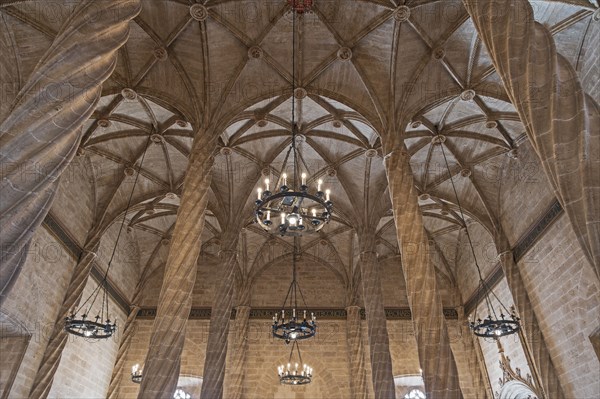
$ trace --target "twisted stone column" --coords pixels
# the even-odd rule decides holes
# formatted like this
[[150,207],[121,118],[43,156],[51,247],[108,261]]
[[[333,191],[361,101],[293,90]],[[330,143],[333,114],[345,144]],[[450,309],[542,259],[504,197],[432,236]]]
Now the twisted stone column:
[[541,389],[547,399],[559,399],[566,398],[559,381],[559,377],[551,358],[534,311],[519,270],[514,258],[512,251],[504,251],[499,256],[502,267],[517,310],[521,319],[522,335],[524,339],[525,352],[528,353],[528,359],[530,364],[530,368],[538,386],[541,385]]
[[68,334],[64,329],[65,318],[70,315],[72,311],[80,300],[90,274],[96,254],[97,245],[90,250],[85,249],[75,268],[64,299],[58,314],[42,359],[41,363],[34,380],[29,396],[31,398],[46,398],[52,385],[53,379],[60,362],[63,350],[67,342]]
[[138,305],[132,305],[127,319],[124,326],[113,370],[107,394],[107,398],[114,399],[119,399],[119,388],[122,380],[123,372],[128,351],[131,345],[132,338],[135,331],[135,321],[141,307]]
[[411,310],[414,329],[427,397],[434,398],[461,399],[462,395],[459,385],[458,371],[450,345],[447,327],[444,317],[442,304],[437,288],[435,268],[430,258],[427,238],[417,200],[417,195],[409,162],[411,156],[406,152],[396,148],[384,158],[396,230],[401,251],[402,267],[406,283],[408,299]]
[[392,370],[392,362],[389,347],[389,341],[387,329],[380,274],[378,269],[377,254],[371,251],[365,251],[360,254],[360,265],[361,277],[363,288],[363,295],[366,311],[368,331],[373,387],[376,399],[391,399],[395,398],[395,388]]
[[179,208],[168,257],[155,320],[153,326],[148,354],[144,363],[144,375],[138,397],[142,399],[150,398],[161,399],[171,399],[176,388],[180,369],[180,361],[185,339],[185,330],[192,304],[191,300],[197,272],[197,260],[201,246],[201,235],[204,227],[205,215],[211,178],[211,169],[214,161],[213,154],[215,150],[216,135],[203,131],[196,134],[187,174],[185,178],[181,204]]
[[548,29],[535,21],[532,8],[528,0],[463,0],[481,39],[485,43],[494,65],[505,86],[508,95],[525,126],[529,138],[558,197],[570,220],[577,237],[590,263],[600,278],[600,118],[598,106],[583,90],[576,72],[568,60],[557,52],[553,38]]
[[81,139],[81,126],[91,115],[101,95],[101,85],[111,74],[115,67],[117,51],[127,41],[129,30],[129,21],[137,15],[141,9],[139,0],[116,0],[112,1],[84,0],[79,3],[25,85],[16,98],[9,115],[0,125],[0,190],[2,197],[0,204],[0,229],[3,233],[0,248],[0,301],[4,298],[15,280],[26,257],[27,249],[33,233],[43,220],[51,205],[57,185],[56,181],[73,157]]
[[[480,361],[475,344],[478,341],[474,341],[474,335],[468,326],[468,321],[464,314],[464,308],[459,308],[458,313],[459,317],[458,320],[460,331],[460,338],[463,350],[467,360],[468,369],[471,374],[473,379],[468,389],[475,398],[480,399],[495,399],[493,393],[487,373],[484,374],[479,363]],[[468,396],[467,391],[465,388],[465,396]],[[465,385],[463,381],[463,388]]]
[[232,337],[232,350],[230,356],[230,369],[226,376],[225,390],[227,399],[244,399],[244,394],[243,388],[244,382],[244,376],[246,369],[246,354],[248,349],[249,319],[251,308],[250,306],[242,305],[236,307],[235,329],[235,333]]
[[347,316],[346,323],[346,331],[350,376],[350,387],[351,399],[367,399],[368,395],[368,390],[366,366],[365,362],[363,340],[362,342],[360,306],[347,306],[346,311]]
[[225,375],[229,328],[235,283],[235,275],[236,253],[234,249],[237,243],[237,235],[236,239],[230,240],[226,250],[221,251],[220,255],[223,263],[221,271],[220,282],[216,292],[211,311],[211,316],[204,369],[204,375],[201,393],[201,399],[219,399],[223,398],[223,386]]

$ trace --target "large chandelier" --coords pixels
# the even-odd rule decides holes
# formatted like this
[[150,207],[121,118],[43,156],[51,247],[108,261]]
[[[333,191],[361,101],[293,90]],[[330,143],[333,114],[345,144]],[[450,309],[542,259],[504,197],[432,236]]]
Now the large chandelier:
[[[290,385],[303,385],[308,384],[312,381],[313,373],[313,368],[303,363],[298,342],[294,340],[290,353],[287,365],[280,365],[277,369],[280,381],[281,384]],[[298,358],[298,362],[294,361],[294,350],[295,348]]]
[[[520,329],[520,320],[513,308],[510,312],[495,294],[483,278],[468,228],[460,202],[444,149],[444,142],[439,142],[445,163],[460,214],[478,274],[481,292],[483,292],[488,315],[485,319],[477,318],[476,313],[473,318],[470,317],[469,327],[475,335],[484,338],[488,338],[497,339],[501,337],[517,333]],[[500,309],[498,314],[492,305],[491,296],[495,298],[500,305]]]
[[[97,339],[106,339],[112,336],[116,330],[116,322],[111,321],[109,315],[109,301],[107,289],[108,283],[108,274],[112,264],[123,228],[126,223],[127,214],[131,205],[133,196],[150,141],[152,136],[149,134],[134,183],[131,190],[128,201],[113,249],[112,253],[102,280],[82,304],[72,310],[71,314],[65,318],[64,330],[70,334],[94,340]],[[100,295],[100,305],[96,316],[89,318],[89,315]]]
[[[273,317],[272,332],[273,337],[284,340],[286,343],[295,342],[313,337],[316,333],[317,327],[315,314],[310,312],[310,318],[307,318],[307,308],[305,300],[297,280],[296,261],[296,238],[294,238],[294,251],[292,257],[292,280],[280,312],[276,312]],[[298,309],[298,293],[303,302],[304,308],[301,315]]]
[[[293,22],[292,59],[292,79],[291,144],[284,161],[284,170],[291,155],[292,159],[292,172],[288,182],[288,173],[282,173],[273,185],[269,177],[264,180],[265,187],[258,188],[255,212],[256,221],[264,230],[290,236],[298,236],[304,233],[314,233],[320,230],[330,221],[333,204],[330,190],[323,190],[323,182],[320,178],[315,182],[309,181],[307,173],[298,166],[299,151],[297,147],[298,137],[298,126],[295,119],[295,91],[296,60],[295,53],[295,31],[296,13],[303,14],[297,8],[300,1],[295,1],[292,5]],[[310,182],[314,183],[312,189],[308,186]],[[313,3],[305,1],[304,4]]]

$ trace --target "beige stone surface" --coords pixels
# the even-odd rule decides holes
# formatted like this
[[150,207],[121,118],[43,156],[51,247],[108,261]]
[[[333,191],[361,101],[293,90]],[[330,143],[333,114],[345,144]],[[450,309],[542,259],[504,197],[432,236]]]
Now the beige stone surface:
[[[130,366],[150,358],[143,397],[169,397],[177,385],[199,398],[205,377],[205,388],[225,397],[373,397],[385,387],[372,381],[382,366],[366,355],[361,369],[359,330],[365,354],[375,350],[392,367],[385,384],[386,391],[392,374],[395,394],[401,397],[411,388],[399,382],[411,377],[420,388],[419,369],[423,368],[427,387],[444,386],[441,397],[485,397],[500,376],[497,348],[471,339],[462,319],[443,321],[440,307],[461,309],[473,295],[478,281],[463,225],[468,225],[485,279],[498,270],[497,253],[519,249],[533,235],[538,238],[517,265],[521,283],[511,274],[496,287],[504,302],[517,304],[528,298],[526,327],[536,319],[548,356],[537,349],[536,361],[518,340],[505,342],[505,351],[524,372],[539,363],[545,371],[551,362],[566,397],[595,397],[598,365],[590,338],[597,329],[597,276],[581,247],[591,248],[594,240],[581,232],[595,229],[594,198],[598,138],[579,126],[583,92],[598,101],[598,11],[591,0],[531,0],[532,14],[514,24],[490,23],[497,35],[485,35],[463,0],[387,2],[375,0],[316,1],[314,11],[297,20],[295,82],[307,95],[292,99],[291,20],[284,1],[209,1],[201,5],[183,1],[140,0],[141,12],[128,23],[128,39],[112,57],[114,71],[103,80],[101,97],[91,106],[53,108],[54,103],[23,97],[24,103],[45,106],[51,112],[27,121],[51,124],[52,118],[85,107],[88,113],[78,121],[82,128],[55,145],[80,137],[78,156],[63,165],[64,154],[47,147],[47,163],[55,155],[64,171],[57,185],[51,213],[78,247],[100,242],[96,267],[104,270],[121,224],[125,223],[109,278],[124,307],[134,311],[119,316],[119,340],[102,352],[101,381],[93,382],[87,369],[80,383],[70,381],[81,362],[77,355],[86,345],[66,343],[56,376],[61,380],[50,388],[55,396],[137,397],[141,387],[130,382]],[[321,177],[335,201],[333,221],[317,235],[299,238],[299,276],[309,307],[332,309],[374,305],[359,287],[374,287],[371,277],[361,282],[359,234],[368,226],[378,264],[381,291],[377,307],[413,307],[413,321],[377,319],[380,332],[385,325],[389,349],[369,345],[369,320],[322,319],[318,338],[301,349],[318,374],[311,386],[295,390],[278,385],[274,367],[288,357],[284,349],[270,340],[267,320],[239,317],[240,328],[249,330],[245,344],[231,333],[237,321],[225,319],[230,307],[280,307],[289,279],[291,239],[268,234],[251,222],[255,197],[266,176],[275,181],[291,167],[284,157],[289,145],[292,100],[301,132],[301,168],[308,172],[311,186]],[[35,75],[82,0],[28,1],[0,2],[0,122],[27,114],[11,106]],[[26,262],[2,310],[34,331],[39,322],[52,332],[75,262],[68,254],[52,268],[35,256],[40,244],[59,245],[65,239],[38,229]],[[41,363],[49,334],[33,334],[15,380],[10,396],[27,397]],[[72,36],[78,48],[56,62],[57,70],[83,74],[80,87],[91,87],[98,97],[98,76],[72,67],[82,53],[91,57],[104,35]],[[235,283],[223,284],[220,252],[226,231],[239,236]],[[518,100],[525,90],[519,83],[527,78],[548,95],[555,77],[561,81],[559,101],[544,100],[538,109]],[[537,223],[558,196],[568,212],[543,231]],[[406,148],[409,167],[386,170],[382,156],[397,148]],[[497,10],[500,19],[524,1],[493,0],[470,4]],[[214,307],[220,321],[186,319],[190,308]],[[416,254],[406,253],[398,237],[408,233],[421,243]],[[156,322],[135,316],[137,308],[160,308]],[[506,42],[516,57],[504,57],[511,68],[499,67],[497,55]],[[27,183],[41,174],[23,167],[16,175]],[[569,176],[551,170],[552,157],[565,164]],[[94,6],[82,18],[112,14]],[[130,213],[122,216],[138,172]],[[366,373],[364,389],[360,379],[350,378],[355,369]],[[2,190],[0,200],[13,205],[11,191]],[[31,234],[33,227],[23,222],[17,233]],[[39,148],[40,144],[17,146],[22,153]],[[412,215],[398,224],[399,209]],[[537,132],[559,130],[540,139]],[[525,56],[533,48],[537,59]],[[413,255],[417,262],[400,262]],[[421,333],[431,327],[433,337]],[[560,138],[569,141],[554,148]],[[30,285],[37,291],[25,296]]]
[[555,43],[549,30],[535,21],[532,7],[527,0],[495,0],[489,1],[463,0],[481,38],[488,50],[495,66],[506,87],[507,93],[518,112],[532,144],[540,158],[545,171],[572,223],[573,227],[590,263],[596,268],[596,274],[600,277],[600,171],[600,115],[597,103],[584,92],[575,70],[566,58],[557,52]]
[[392,200],[394,216],[402,258],[402,263],[412,314],[415,334],[427,395],[443,398],[458,398],[462,397],[459,385],[457,367],[451,350],[447,328],[442,311],[442,306],[438,292],[434,268],[429,258],[428,241],[425,235],[421,214],[418,209],[417,196],[410,170],[408,152],[398,149],[386,155],[385,162],[388,179],[390,196]]
[[[140,11],[139,0],[124,0],[116,2],[105,2],[104,7],[99,9],[93,1],[81,2],[43,57],[12,105],[10,112],[0,125],[0,135],[2,174],[2,195],[1,224],[3,233],[0,291],[2,298],[16,277],[22,264],[34,230],[39,226],[50,208],[56,188],[56,181],[75,154],[82,135],[81,126],[92,113],[100,96],[103,82],[110,76],[116,65],[116,52],[127,40],[130,20]],[[100,33],[102,38],[81,49],[79,45],[91,35]],[[73,69],[71,64],[63,62],[67,57],[79,67]],[[34,171],[29,175],[23,174],[24,170]]]

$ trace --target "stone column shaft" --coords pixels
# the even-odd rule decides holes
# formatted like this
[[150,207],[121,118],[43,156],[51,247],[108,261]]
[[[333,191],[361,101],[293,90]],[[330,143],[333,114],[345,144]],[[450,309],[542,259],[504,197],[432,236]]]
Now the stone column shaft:
[[29,396],[31,398],[46,398],[51,388],[54,376],[58,368],[61,358],[63,350],[67,342],[68,334],[64,329],[65,318],[70,315],[72,311],[80,300],[84,289],[88,281],[96,254],[86,249],[75,268],[64,299],[58,314],[41,362],[40,366],[34,380]]
[[529,353],[529,358],[535,363],[529,366],[537,382],[541,383],[543,391],[547,399],[563,399],[565,396],[559,381],[558,374],[552,361],[531,302],[512,252],[508,251],[500,253],[500,261],[517,310],[520,317],[523,335],[525,342],[525,351]]
[[9,115],[0,125],[0,162],[1,167],[0,190],[2,197],[0,204],[0,229],[2,233],[0,248],[0,299],[4,298],[15,280],[26,257],[27,249],[33,233],[43,220],[51,206],[59,177],[74,156],[81,139],[81,126],[91,115],[101,95],[102,83],[110,76],[116,64],[117,51],[126,42],[129,32],[129,21],[137,15],[141,8],[139,0],[120,0],[110,1],[84,0],[79,3],[50,47],[43,56],[26,84],[16,98]]
[[391,399],[395,398],[395,388],[392,370],[392,362],[389,347],[389,340],[388,336],[380,275],[378,267],[377,256],[376,252],[362,252],[360,256],[360,263],[361,277],[363,288],[363,295],[366,311],[369,343],[373,385],[374,393],[376,399]]
[[135,330],[135,321],[141,307],[137,305],[133,305],[130,310],[130,312],[123,328],[123,332],[121,338],[111,378],[107,395],[107,398],[112,399],[119,399],[119,389],[122,381],[123,371],[125,368],[125,362]]
[[[211,311],[211,316],[207,346],[201,395],[201,399],[219,399],[223,398],[223,389],[225,375],[229,328],[235,283],[235,269],[236,259],[235,244],[229,243],[226,250],[221,252],[221,258],[223,263],[220,283],[215,294]],[[234,242],[237,243],[235,238]]]
[[144,363],[143,378],[138,397],[142,399],[150,398],[161,399],[171,399],[176,388],[179,374],[181,356],[185,339],[185,330],[192,304],[191,300],[197,272],[197,261],[201,246],[201,235],[204,227],[205,215],[211,178],[211,169],[214,161],[213,156],[215,149],[215,135],[205,131],[196,134],[187,174],[185,178],[181,204],[179,208],[168,257],[155,320],[153,326],[148,354]]
[[225,383],[226,399],[244,399],[244,376],[246,369],[246,354],[248,349],[249,319],[251,308],[248,306],[236,306],[235,333],[232,337],[232,350],[230,356],[230,364],[229,371],[226,376]]
[[474,341],[475,336],[468,326],[468,321],[464,314],[464,309],[459,309],[459,320],[460,336],[467,359],[468,367],[473,377],[473,391],[475,392],[476,398],[487,399],[494,399],[494,397],[487,373],[483,373],[479,362],[484,360],[480,359],[477,352],[478,348],[474,344],[478,341]]
[[347,318],[346,323],[346,331],[350,376],[350,387],[351,399],[367,399],[368,395],[368,391],[367,376],[364,349],[362,338],[360,306],[348,306],[346,309]]
[[457,366],[451,349],[447,327],[444,317],[442,304],[437,288],[435,267],[431,261],[427,237],[417,200],[417,196],[409,161],[411,156],[405,151],[396,149],[385,157],[385,164],[394,217],[401,253],[402,267],[406,283],[408,297],[421,366],[425,383],[426,394],[428,398],[461,399],[462,395],[459,385]]
[[503,81],[508,95],[526,128],[527,134],[558,197],[570,220],[577,237],[590,263],[600,279],[600,150],[600,117],[598,105],[582,89],[577,73],[569,61],[557,52],[554,40],[549,30],[535,21],[532,7],[528,0],[463,0],[480,37],[486,46],[498,74]]

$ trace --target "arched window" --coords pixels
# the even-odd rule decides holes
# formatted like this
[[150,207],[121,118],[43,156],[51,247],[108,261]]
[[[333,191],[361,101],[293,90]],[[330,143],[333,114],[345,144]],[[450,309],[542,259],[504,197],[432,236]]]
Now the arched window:
[[425,399],[426,397],[424,393],[419,389],[412,389],[411,391],[407,393],[404,397],[404,399]]

